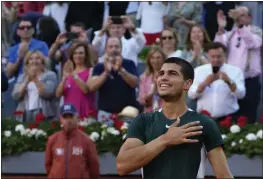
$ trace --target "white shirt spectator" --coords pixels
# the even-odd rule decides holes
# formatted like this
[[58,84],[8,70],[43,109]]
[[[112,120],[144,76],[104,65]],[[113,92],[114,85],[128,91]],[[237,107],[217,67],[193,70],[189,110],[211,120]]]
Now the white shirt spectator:
[[52,3],[47,5],[46,5],[43,10],[43,15],[49,16],[55,19],[58,24],[61,33],[66,31],[65,26],[65,18],[68,11],[68,3],[64,3],[61,5],[60,5],[57,3]]
[[138,10],[136,19],[141,19],[141,27],[140,27],[143,31],[145,33],[149,34],[160,33],[163,29],[164,28],[163,17],[168,14],[168,4],[167,6],[162,3],[164,2],[150,2],[152,3],[150,6],[149,2],[141,2]]
[[211,64],[206,64],[195,68],[195,78],[193,84],[189,90],[188,94],[191,99],[197,99],[197,111],[206,110],[210,113],[212,117],[217,118],[229,115],[234,113],[239,110],[238,99],[242,99],[245,95],[246,91],[244,81],[244,76],[243,72],[239,68],[229,64],[224,64],[220,69],[220,71],[225,72],[229,77],[236,85],[236,91],[232,92],[228,85],[224,81],[220,79],[213,82],[210,86],[205,88],[205,89],[201,94],[197,93],[198,86],[205,80],[208,75],[212,74],[212,68]]
[[[132,38],[128,39],[127,39],[124,37],[121,38],[122,44],[122,54],[123,58],[130,60],[132,60],[137,66],[138,62],[138,55],[143,48],[146,43],[146,40],[142,32],[140,32],[142,31],[137,29],[137,34],[132,34]],[[99,54],[100,58],[99,57],[99,62],[103,62],[104,60],[103,56],[104,56],[105,51],[105,47],[107,36],[105,35],[101,37],[99,35],[99,31],[95,31],[95,36],[92,42],[92,44],[96,50]]]
[[168,54],[168,58],[172,57],[176,57],[181,58],[182,56],[182,51],[181,50],[177,50],[175,51],[169,55]]

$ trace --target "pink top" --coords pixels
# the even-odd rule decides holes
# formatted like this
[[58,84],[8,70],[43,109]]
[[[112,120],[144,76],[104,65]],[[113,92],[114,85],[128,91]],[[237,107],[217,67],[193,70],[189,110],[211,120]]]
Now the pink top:
[[[77,85],[74,80],[72,76],[69,76],[65,83],[64,90],[64,103],[70,103],[74,105],[75,106],[78,113],[81,118],[86,117],[84,118],[89,117],[89,111],[92,110],[96,110],[96,98],[95,93],[92,93],[84,94],[82,91]],[[90,69],[86,69],[79,73],[78,74],[79,78],[83,81],[85,82],[88,80],[90,73]]]
[[[150,93],[151,93],[152,84],[154,84],[155,83],[153,79],[153,75],[151,75],[147,76],[144,72],[140,77],[139,92],[139,97],[138,99],[141,104],[145,103],[144,102],[144,100],[145,96],[149,94]],[[144,108],[144,112],[152,112],[153,110],[153,106],[149,106]],[[160,98],[158,103],[160,109],[161,107],[161,99]]]
[[[219,35],[217,34],[214,41],[219,42],[223,44],[227,47],[228,51],[228,58],[227,63],[239,67],[245,74],[245,78],[250,78],[258,76],[261,74],[261,64],[260,48],[262,45],[262,30],[258,27],[249,25],[249,26],[239,29],[235,26],[232,31]],[[246,64],[248,63],[249,65]]]

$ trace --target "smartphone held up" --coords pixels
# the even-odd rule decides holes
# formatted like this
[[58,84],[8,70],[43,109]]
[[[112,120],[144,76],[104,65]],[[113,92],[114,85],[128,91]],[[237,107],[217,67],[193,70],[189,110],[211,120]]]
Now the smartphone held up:
[[68,40],[78,39],[77,38],[79,37],[79,33],[71,32],[67,32],[65,35]]
[[111,21],[112,19],[113,24],[123,24],[123,20],[121,16],[110,16]]
[[213,66],[212,68],[213,74],[217,74],[219,72],[220,68],[220,66]]

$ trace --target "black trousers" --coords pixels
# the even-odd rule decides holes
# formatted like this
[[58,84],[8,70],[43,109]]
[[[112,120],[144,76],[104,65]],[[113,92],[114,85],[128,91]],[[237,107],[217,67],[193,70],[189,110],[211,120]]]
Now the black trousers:
[[240,117],[238,112],[234,112],[236,113],[228,114],[230,115],[220,117],[215,119],[218,123],[226,118],[226,117],[231,116],[232,117],[232,121],[235,122],[237,122],[237,119]]
[[260,100],[261,93],[260,95],[261,90],[260,77],[261,76],[256,76],[258,77],[248,78],[245,80],[246,94],[244,98],[238,101],[239,105],[240,108],[238,112],[239,116],[244,116],[248,117],[249,121],[247,122],[252,123],[253,123],[256,121],[257,117],[257,111]]

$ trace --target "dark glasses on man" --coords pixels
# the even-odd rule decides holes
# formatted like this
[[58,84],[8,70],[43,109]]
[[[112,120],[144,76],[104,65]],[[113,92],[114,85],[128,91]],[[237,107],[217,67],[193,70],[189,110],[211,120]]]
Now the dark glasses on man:
[[33,27],[31,26],[19,26],[18,28],[19,30],[23,30],[28,29],[29,30]]
[[166,40],[166,39],[170,40],[174,38],[171,36],[162,36],[162,38],[161,36],[162,40]]

